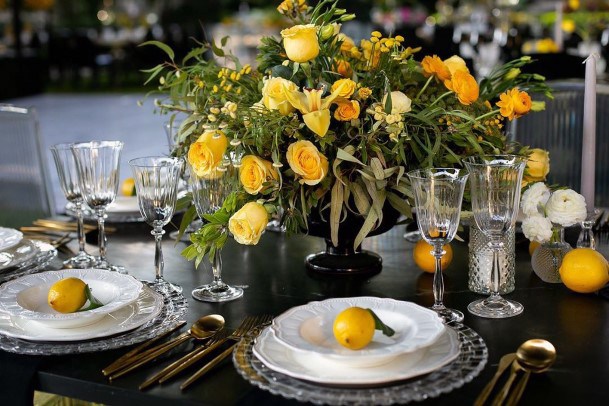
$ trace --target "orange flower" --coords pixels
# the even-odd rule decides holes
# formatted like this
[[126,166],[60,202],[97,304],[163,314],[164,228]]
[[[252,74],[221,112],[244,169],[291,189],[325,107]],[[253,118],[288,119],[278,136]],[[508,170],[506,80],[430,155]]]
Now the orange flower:
[[360,111],[360,107],[358,102],[354,100],[342,100],[338,102],[338,106],[334,113],[334,118],[339,121],[349,121],[358,118]]
[[432,56],[425,56],[422,61],[421,64],[424,72],[423,73],[425,77],[435,76],[442,81],[450,80],[451,74],[448,68],[444,63],[436,54]]
[[455,92],[460,102],[464,105],[469,105],[477,100],[479,96],[479,89],[478,84],[475,79],[470,73],[461,70],[457,70],[450,80],[446,80],[444,83],[447,88]]
[[349,62],[341,59],[342,60],[339,60],[335,63],[334,70],[343,77],[347,78],[352,76],[353,72],[353,71]]
[[495,104],[500,108],[500,114],[510,120],[520,117],[526,114],[531,110],[532,104],[530,96],[524,91],[519,91],[516,87],[500,95],[500,101]]

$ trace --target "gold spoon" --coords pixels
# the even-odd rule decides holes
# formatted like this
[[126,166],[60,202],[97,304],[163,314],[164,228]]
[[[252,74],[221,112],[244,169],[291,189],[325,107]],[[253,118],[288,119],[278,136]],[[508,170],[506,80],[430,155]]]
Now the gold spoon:
[[517,361],[525,372],[524,375],[518,383],[505,404],[510,405],[516,405],[519,401],[524,391],[531,373],[542,373],[548,370],[553,364],[556,358],[556,349],[551,343],[546,340],[540,339],[533,339],[525,342],[517,351]]
[[102,371],[106,376],[110,375],[109,380],[111,381],[133,370],[164,353],[176,347],[182,343],[192,338],[199,340],[207,339],[223,328],[225,324],[224,318],[221,315],[214,314],[201,317],[193,323],[188,331],[166,343],[152,348],[120,364]]

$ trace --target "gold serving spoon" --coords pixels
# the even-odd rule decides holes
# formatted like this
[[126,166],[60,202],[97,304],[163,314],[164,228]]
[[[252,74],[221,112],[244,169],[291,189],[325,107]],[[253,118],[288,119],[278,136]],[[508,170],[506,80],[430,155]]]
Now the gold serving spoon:
[[515,387],[514,391],[510,395],[506,402],[506,405],[516,405],[519,401],[524,391],[531,373],[542,373],[548,370],[553,364],[556,358],[556,349],[549,341],[541,339],[533,339],[525,342],[517,351],[517,361],[525,372],[523,376]]

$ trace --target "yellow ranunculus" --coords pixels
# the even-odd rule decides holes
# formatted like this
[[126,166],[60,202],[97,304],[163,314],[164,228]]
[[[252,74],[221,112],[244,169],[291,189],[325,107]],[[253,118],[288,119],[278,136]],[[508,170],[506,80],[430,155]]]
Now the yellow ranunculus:
[[453,56],[443,61],[445,65],[448,69],[450,72],[451,76],[455,74],[456,71],[464,71],[469,73],[469,70],[464,60],[460,57],[456,55],[453,55]]
[[532,104],[530,96],[525,91],[520,91],[516,88],[513,88],[500,95],[500,100],[496,104],[500,109],[500,114],[510,120],[520,117],[526,114],[531,110]]
[[286,97],[286,91],[297,91],[298,89],[297,85],[293,82],[280,77],[274,77],[264,81],[262,92],[263,97],[262,100],[263,104],[270,110],[278,110],[283,115],[289,115],[294,111],[294,107],[289,102]]
[[331,88],[331,92],[338,91],[336,96],[343,98],[349,98],[354,92],[356,88],[357,84],[353,80],[349,79],[339,79],[332,84]]
[[216,176],[216,169],[221,162],[228,145],[227,137],[222,131],[216,130],[211,130],[203,133],[190,147],[188,153],[188,161],[198,177],[212,178]]
[[[411,111],[411,104],[412,102],[410,98],[400,91],[391,91],[391,110],[390,114],[394,115],[397,114],[407,113],[407,112]],[[387,95],[385,95],[382,102],[384,108],[387,101]]]
[[239,168],[239,175],[240,181],[243,186],[245,191],[250,194],[256,194],[262,190],[265,182],[278,179],[278,174],[276,168],[273,167],[271,162],[262,159],[253,155],[244,155],[241,160],[241,165]]
[[283,40],[283,44],[287,55],[289,59],[295,62],[302,63],[312,60],[319,54],[320,49],[317,34],[317,27],[313,24],[308,24],[306,25],[297,25],[287,29],[282,30],[281,33]]
[[356,46],[354,42],[350,37],[343,33],[339,33],[337,37],[339,41],[342,41],[340,49],[341,53],[345,54],[349,54],[350,53],[352,48]]
[[264,232],[269,220],[267,211],[262,204],[255,202],[248,202],[229,219],[228,225],[229,231],[233,234],[235,241],[241,244],[248,245],[254,245],[258,243],[263,232]]
[[359,103],[355,100],[345,100],[339,102],[334,114],[334,118],[339,121],[349,121],[358,118],[360,113],[360,107]]
[[444,63],[436,54],[432,56],[425,56],[421,62],[422,67],[424,76],[429,77],[433,75],[442,81],[449,80],[451,76],[450,72],[448,68]]
[[461,70],[455,71],[450,80],[444,82],[447,88],[455,92],[459,101],[464,105],[470,105],[478,99],[479,95],[479,87],[474,77],[468,72]]
[[300,182],[309,185],[315,185],[322,181],[328,172],[328,161],[326,157],[320,153],[314,144],[309,141],[301,140],[289,145],[286,156],[289,165],[296,175],[302,178]]
[[[307,5],[305,0],[285,0],[277,7],[278,13],[285,15],[291,14],[296,9],[298,12],[303,12],[307,10]],[[297,9],[293,6],[297,6]]]
[[529,156],[527,162],[525,173],[525,177],[528,182],[532,182],[545,181],[548,174],[550,170],[550,163],[549,152],[543,149],[535,148],[530,150]]

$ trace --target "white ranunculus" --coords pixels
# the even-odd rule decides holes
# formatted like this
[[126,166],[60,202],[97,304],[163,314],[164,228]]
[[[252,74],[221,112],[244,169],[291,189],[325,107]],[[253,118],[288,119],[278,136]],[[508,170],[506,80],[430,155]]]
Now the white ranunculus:
[[[542,213],[543,209],[551,195],[550,189],[542,182],[538,182],[533,184],[523,193],[521,201],[521,208],[524,214],[528,216],[533,216]],[[541,205],[542,210],[539,209]]]
[[587,212],[586,207],[585,198],[581,195],[570,189],[564,190],[556,190],[551,196],[546,205],[546,215],[548,216],[549,220],[564,227],[568,227],[585,220]]
[[524,219],[522,223],[522,230],[525,237],[532,241],[536,241],[542,243],[546,242],[550,240],[552,236],[552,222],[547,218],[540,215],[533,215]]
[[[400,91],[392,91],[390,95],[391,95],[391,101],[392,105],[391,114],[399,114],[406,113],[411,111],[411,106],[412,102],[410,98]],[[385,107],[387,99],[387,95],[385,95],[382,102],[383,107]]]

